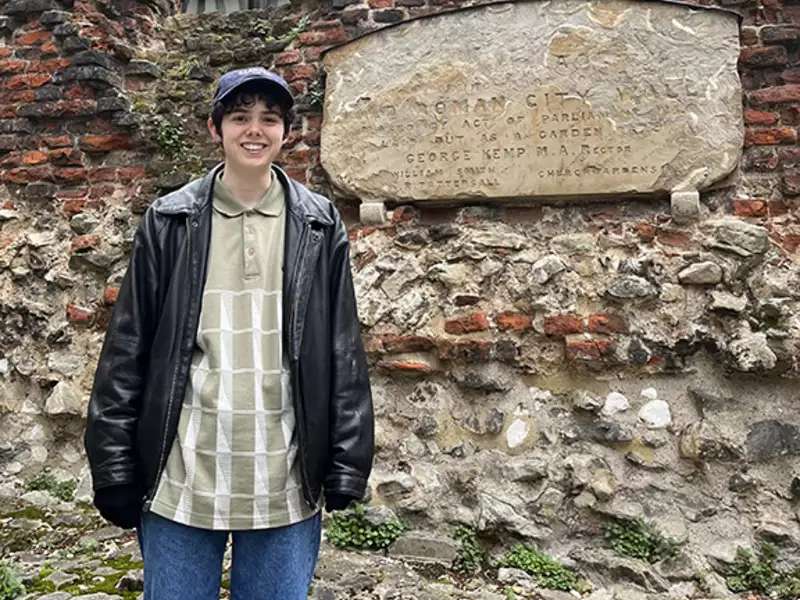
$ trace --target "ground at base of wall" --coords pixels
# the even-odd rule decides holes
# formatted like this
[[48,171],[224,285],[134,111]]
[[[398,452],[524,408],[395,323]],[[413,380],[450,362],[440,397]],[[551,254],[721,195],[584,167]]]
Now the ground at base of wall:
[[[3,589],[3,599],[84,600],[138,600],[142,598],[142,563],[134,533],[110,526],[101,519],[91,505],[81,502],[35,503],[5,497],[0,518],[1,579],[7,587],[9,573],[26,587],[25,593],[21,595]],[[440,562],[416,562],[372,552],[351,552],[337,549],[324,540],[319,563],[309,598],[317,600],[520,600],[524,599],[563,600],[582,597],[588,600],[675,600],[689,597],[687,590],[676,588],[661,594],[648,594],[636,586],[622,581],[582,594],[537,589],[523,573],[510,568],[502,577],[462,577]],[[228,598],[227,568],[222,584],[221,598]],[[758,596],[748,596],[747,600],[758,600]],[[724,598],[737,598],[731,594],[725,594]]]

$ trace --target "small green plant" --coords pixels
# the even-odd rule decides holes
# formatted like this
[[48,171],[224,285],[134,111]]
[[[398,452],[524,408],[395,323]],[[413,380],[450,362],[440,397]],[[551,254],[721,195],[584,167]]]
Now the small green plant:
[[356,504],[353,508],[333,513],[326,530],[327,539],[337,548],[347,548],[377,550],[383,550],[387,548],[408,528],[398,520],[393,520],[379,524],[372,524],[367,519],[364,505]]
[[77,485],[74,480],[68,480],[59,482],[52,474],[45,470],[40,473],[26,484],[26,489],[30,491],[43,491],[47,492],[53,496],[64,501],[71,501],[74,497],[75,490]]
[[674,556],[677,552],[678,544],[664,536],[650,524],[641,519],[620,520],[609,523],[605,526],[605,538],[614,552],[621,556],[640,559],[650,563]]
[[0,600],[12,600],[25,593],[25,588],[11,567],[4,562],[0,562]]
[[155,126],[154,139],[162,154],[169,159],[177,159],[186,152],[185,137],[185,133],[181,125],[172,122],[163,116],[159,115],[153,115]]
[[518,544],[503,556],[497,564],[501,567],[510,567],[520,569],[532,576],[539,587],[564,591],[576,590],[580,591],[585,587],[574,572],[543,552],[524,544]]
[[487,556],[485,551],[481,546],[477,538],[476,532],[471,528],[464,526],[459,526],[455,531],[453,537],[459,544],[457,555],[453,563],[453,569],[462,574],[471,574],[480,570],[487,561]]
[[322,108],[324,103],[324,94],[325,88],[324,83],[321,78],[318,78],[309,85],[306,95],[307,100],[310,107],[318,110]]
[[290,43],[296,39],[299,35],[301,33],[306,30],[311,20],[310,15],[303,15],[298,21],[292,29],[290,29],[287,33],[282,39],[288,43]]
[[796,600],[800,595],[800,566],[790,571],[780,571],[775,564],[778,558],[777,550],[773,545],[765,543],[761,545],[757,553],[738,547],[735,561],[728,570],[726,574],[726,583],[733,592],[756,592],[783,600]]

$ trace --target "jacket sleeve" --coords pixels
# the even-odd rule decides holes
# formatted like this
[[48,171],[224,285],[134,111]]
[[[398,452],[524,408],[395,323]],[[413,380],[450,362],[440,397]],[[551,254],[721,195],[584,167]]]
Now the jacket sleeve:
[[95,490],[109,486],[139,483],[137,479],[135,440],[140,402],[144,389],[149,354],[157,319],[156,315],[158,271],[157,239],[154,210],[150,208],[146,213],[135,234],[128,268],[123,280],[106,334],[96,371],[88,408],[87,425],[84,440]]
[[326,494],[338,494],[361,499],[364,495],[372,463],[374,447],[374,432],[372,400],[366,358],[361,338],[353,283],[350,266],[349,241],[342,222],[336,210],[330,254],[332,346],[330,417],[331,463],[325,482]]

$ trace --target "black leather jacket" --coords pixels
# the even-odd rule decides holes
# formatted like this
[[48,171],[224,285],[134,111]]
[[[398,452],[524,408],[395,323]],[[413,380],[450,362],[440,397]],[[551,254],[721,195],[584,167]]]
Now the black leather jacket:
[[[147,211],[135,235],[129,267],[122,284],[102,349],[90,399],[85,443],[95,489],[131,483],[145,489],[144,510],[148,509],[174,440],[193,353],[205,278],[211,228],[212,181],[222,164],[203,177],[155,201]],[[276,169],[287,193],[283,283],[284,341],[290,353],[292,385],[304,496],[313,505],[322,492],[360,498],[364,494],[373,456],[373,413],[366,361],[361,340],[350,267],[348,238],[338,212],[329,200],[312,192]]]

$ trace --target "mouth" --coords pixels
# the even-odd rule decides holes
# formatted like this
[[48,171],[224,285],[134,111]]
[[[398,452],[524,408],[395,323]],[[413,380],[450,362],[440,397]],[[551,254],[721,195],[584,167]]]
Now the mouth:
[[258,143],[244,143],[240,145],[244,150],[247,154],[254,155],[259,155],[262,151],[266,149],[266,145]]

